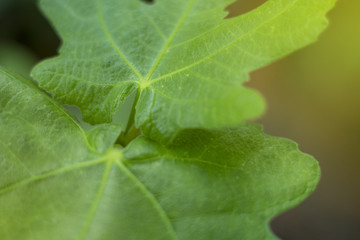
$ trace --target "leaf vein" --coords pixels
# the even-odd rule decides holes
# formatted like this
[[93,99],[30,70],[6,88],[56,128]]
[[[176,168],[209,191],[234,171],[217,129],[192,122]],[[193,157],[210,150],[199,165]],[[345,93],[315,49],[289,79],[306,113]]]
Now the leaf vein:
[[116,164],[120,170],[128,176],[130,180],[134,182],[134,183],[150,202],[159,215],[166,227],[168,232],[170,235],[172,239],[177,240],[177,235],[173,226],[170,220],[165,211],[160,204],[153,194],[149,191],[143,183],[126,167],[121,160],[116,160]]
[[139,79],[143,79],[142,75],[139,72],[134,66],[128,59],[117,45],[113,38],[112,37],[105,22],[102,9],[102,0],[98,0],[97,2],[98,12],[98,17],[102,28],[108,40],[112,46],[116,51],[118,54],[125,62],[135,74]]
[[99,187],[93,202],[90,208],[86,218],[84,226],[81,231],[79,236],[78,239],[85,239],[87,234],[94,219],[96,213],[98,209],[102,198],[105,191],[106,186],[110,177],[110,175],[112,168],[114,164],[114,161],[108,161],[105,168],[103,176],[99,185]]
[[84,168],[103,163],[107,160],[106,157],[102,157],[97,159],[89,161],[79,163],[61,168],[48,172],[35,176],[22,180],[0,189],[0,195],[4,194],[8,192],[30,184],[39,181],[65,173],[73,171],[79,169]]
[[30,170],[20,159],[13,151],[9,146],[5,144],[1,141],[0,140],[0,145],[4,146],[4,147],[16,160],[26,171],[27,172],[31,175],[29,176],[33,176],[33,174]]
[[298,1],[294,1],[291,5],[287,7],[274,16],[258,25],[258,26],[254,28],[250,31],[244,34],[239,38],[231,42],[223,47],[212,53],[193,63],[179,69],[167,74],[153,80],[149,83],[150,85],[167,78],[187,70],[201,64],[202,63],[221,53],[236,44],[248,37],[262,27],[270,22],[283,14],[287,11],[294,7]]
[[162,49],[154,62],[153,67],[152,65],[151,69],[145,78],[145,81],[150,81],[150,79],[155,71],[158,67],[160,63],[163,58],[176,35],[188,16],[194,4],[197,0],[191,0],[188,5],[183,15],[178,22],[175,27],[173,31],[165,43]]
[[132,83],[138,80],[127,80],[123,81],[113,84],[107,84],[97,83],[85,80],[81,78],[64,73],[51,71],[47,70],[42,73],[55,74],[53,75],[63,76],[79,82],[83,82],[90,85],[105,87],[112,87],[119,86],[125,84]]

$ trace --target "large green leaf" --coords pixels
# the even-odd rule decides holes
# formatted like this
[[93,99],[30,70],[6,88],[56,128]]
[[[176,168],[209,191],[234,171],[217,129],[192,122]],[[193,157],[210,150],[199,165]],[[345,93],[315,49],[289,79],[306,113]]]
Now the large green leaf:
[[111,147],[104,153],[99,153],[88,139],[89,134],[85,132],[69,116],[67,112],[29,81],[5,71],[0,70],[0,237],[5,240],[62,240],[66,239],[111,240],[125,239],[130,240],[195,240],[275,239],[268,227],[268,221],[278,213],[297,204],[313,191],[319,177],[319,167],[312,157],[301,153],[291,141],[264,135],[260,127],[249,124],[240,128],[215,131],[193,130],[183,131],[170,146],[165,147],[144,137],[139,137],[125,148]]
[[247,79],[249,72],[265,65],[315,40],[326,25],[325,13],[333,6],[335,0],[269,0],[262,6],[248,13],[235,18],[223,20],[227,14],[223,9],[234,0],[155,0],[155,4],[147,4],[139,0],[41,0],[41,7],[53,23],[63,40],[63,45],[60,50],[60,56],[42,63],[36,67],[32,74],[37,81],[58,100],[64,103],[80,106],[85,120],[91,123],[112,122],[114,114],[127,96],[134,91],[138,91],[140,95],[136,108],[136,125],[149,137],[163,141],[171,139],[183,128],[218,128],[226,126],[237,126],[245,119],[257,117],[263,112],[264,106],[263,101],[259,94],[242,86]]

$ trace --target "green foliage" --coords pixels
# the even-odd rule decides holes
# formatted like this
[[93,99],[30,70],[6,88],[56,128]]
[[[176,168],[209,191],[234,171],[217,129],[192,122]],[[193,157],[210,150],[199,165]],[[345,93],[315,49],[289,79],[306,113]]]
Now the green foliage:
[[[292,141],[265,135],[260,127],[243,121],[260,115],[265,107],[258,93],[243,86],[249,72],[315,40],[326,24],[325,13],[333,4],[334,0],[272,0],[245,15],[225,20],[225,8],[232,0],[158,0],[152,5],[137,0],[43,0],[40,5],[55,26],[63,40],[59,56],[41,63],[32,72],[33,77],[50,96],[31,81],[0,68],[0,239],[10,240],[87,239],[171,240],[206,239],[275,239],[268,226],[270,218],[299,203],[314,190],[320,175],[318,164],[311,156],[301,153]],[[66,108],[59,103],[78,106],[82,115],[72,108]]]
[[1,224],[0,235],[1,239],[180,239],[265,239],[271,236],[266,224],[271,217],[301,201],[314,189],[319,177],[319,168],[313,158],[298,151],[295,144],[287,140],[265,136],[259,127],[249,124],[239,128],[213,131],[199,130],[186,130],[167,148],[144,137],[137,138],[123,150],[120,146],[110,147],[106,152],[100,153],[93,149],[84,132],[62,107],[28,81],[2,70],[0,74],[1,94],[1,131],[6,137],[1,138],[0,153],[2,170],[0,195]]
[[139,0],[43,0],[41,5],[45,13],[54,24],[64,42],[59,57],[44,62],[35,68],[32,75],[44,89],[52,93],[55,99],[67,104],[79,106],[86,121],[92,123],[112,122],[114,113],[129,94],[134,91],[139,91],[140,96],[136,108],[135,124],[147,135],[154,139],[166,141],[173,138],[182,128],[215,128],[238,125],[246,119],[257,117],[263,112],[264,104],[259,94],[242,86],[246,80],[249,72],[281,57],[288,53],[313,41],[326,25],[325,13],[333,4],[334,0],[318,0],[314,3],[308,0],[272,0],[251,12],[235,18],[223,20],[227,14],[223,9],[234,0],[158,0],[152,5],[145,4]]

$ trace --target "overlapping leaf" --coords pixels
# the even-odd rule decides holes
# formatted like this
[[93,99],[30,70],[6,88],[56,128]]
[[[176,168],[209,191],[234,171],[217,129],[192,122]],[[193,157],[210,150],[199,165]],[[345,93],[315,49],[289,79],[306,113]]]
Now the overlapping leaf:
[[88,135],[69,117],[68,113],[29,81],[0,69],[0,239],[13,240],[29,240],[98,239],[115,240],[121,239],[136,240],[181,240],[196,239],[200,240],[269,239],[275,238],[268,229],[268,221],[275,215],[301,201],[314,189],[319,177],[319,168],[313,158],[300,152],[294,143],[283,139],[266,136],[258,126],[246,125],[241,128],[215,131],[192,130],[184,131],[170,146],[165,147],[144,137],[138,138],[124,149],[110,147],[105,153],[99,153],[88,139]]
[[249,72],[265,65],[315,40],[326,24],[325,13],[334,4],[334,0],[269,0],[262,6],[244,15],[230,19],[224,19],[227,13],[223,9],[234,0],[157,0],[150,5],[138,0],[42,0],[41,4],[44,11],[54,24],[64,42],[59,57],[43,62],[33,72],[33,77],[58,100],[64,103],[79,106],[86,121],[93,123],[112,122],[114,114],[127,96],[132,92],[138,91],[140,96],[136,106],[136,126],[151,138],[163,141],[171,139],[183,128],[216,128],[239,125],[244,119],[254,118],[262,113],[264,106],[262,99],[257,93],[242,86]]

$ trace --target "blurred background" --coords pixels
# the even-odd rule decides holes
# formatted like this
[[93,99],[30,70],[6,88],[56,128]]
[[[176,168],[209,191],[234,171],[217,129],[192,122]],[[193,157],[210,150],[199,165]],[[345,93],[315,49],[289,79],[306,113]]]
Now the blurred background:
[[[271,223],[273,231],[283,240],[360,240],[360,88],[360,0],[338,0],[337,6],[329,14],[330,25],[316,43],[289,56],[269,66],[251,74],[251,80],[247,85],[260,91],[268,103],[267,113],[258,122],[264,125],[268,134],[292,139],[298,143],[301,150],[315,156],[320,163],[322,170],[322,179],[315,193],[299,206],[275,218]],[[35,0],[0,0],[0,64],[24,75],[28,75],[32,66],[39,60],[55,55],[60,42],[53,30],[37,9]],[[242,14],[262,4],[266,0],[239,0],[228,8],[231,16]]]

